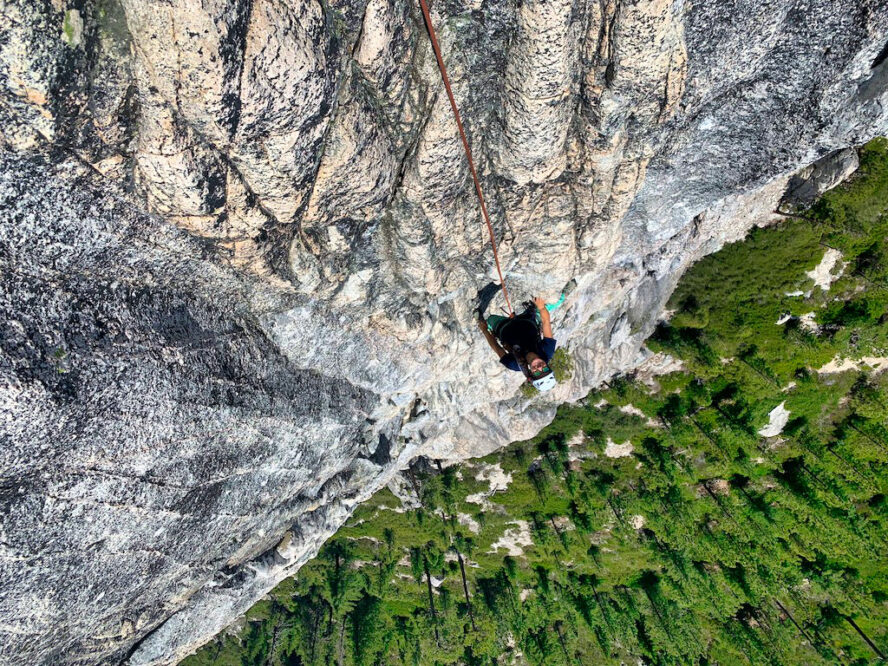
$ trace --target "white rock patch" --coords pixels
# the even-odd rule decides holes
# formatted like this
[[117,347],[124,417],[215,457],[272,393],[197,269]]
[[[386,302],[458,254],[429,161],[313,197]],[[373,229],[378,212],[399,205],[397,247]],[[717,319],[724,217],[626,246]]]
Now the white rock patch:
[[618,458],[630,456],[634,448],[631,441],[627,441],[622,444],[615,444],[609,437],[606,442],[606,446],[604,452],[605,456],[612,458]]
[[641,418],[646,418],[646,415],[639,409],[632,404],[628,404],[619,407],[619,410],[624,413],[637,416]]
[[644,516],[639,514],[637,514],[630,517],[629,520],[630,525],[635,529],[641,529],[646,525],[646,520]]
[[497,552],[500,549],[505,549],[508,555],[515,557],[522,555],[525,547],[533,546],[533,541],[531,536],[528,521],[516,520],[509,523],[518,527],[507,529],[505,533],[495,542],[491,546],[489,553]]
[[493,464],[482,464],[478,465],[480,470],[475,476],[475,480],[487,481],[489,484],[489,490],[471,494],[466,497],[466,502],[480,505],[487,510],[493,507],[488,498],[495,493],[502,490],[506,490],[512,481],[512,477],[511,473],[505,473],[499,463]]
[[[449,550],[444,555],[444,561],[448,563],[451,562],[458,562],[459,558],[456,552]],[[481,567],[477,562],[470,560],[463,552],[462,557],[464,566],[477,569]]]
[[888,357],[863,357],[860,362],[869,369],[876,373],[879,373],[888,370]]
[[805,274],[812,279],[823,291],[828,291],[832,283],[840,278],[844,269],[844,264],[840,264],[838,270],[834,275],[832,272],[841,259],[843,254],[837,250],[829,248],[825,253],[819,265]]
[[656,390],[659,386],[656,377],[682,371],[686,368],[682,360],[661,352],[658,352],[650,356],[636,368],[636,376],[638,380]]
[[494,464],[484,464],[479,473],[475,475],[476,480],[484,480],[488,481],[490,485],[489,492],[492,493],[502,490],[506,490],[513,479],[511,473],[505,473],[499,463]]
[[817,370],[818,374],[834,374],[856,369],[857,367],[857,362],[850,359],[843,359],[837,356],[831,361],[819,369]]
[[636,416],[645,420],[646,424],[651,427],[660,427],[661,424],[655,420],[647,416],[643,411],[631,404],[629,404],[619,407],[620,411],[624,413]]
[[785,407],[785,402],[782,402],[769,413],[769,423],[764,427],[758,431],[761,436],[766,437],[774,437],[780,434],[787,423],[789,419],[790,413]]
[[582,446],[585,441],[585,436],[582,430],[571,437],[567,442],[567,447],[572,448]]
[[585,448],[586,437],[584,433],[580,431],[570,438],[567,443],[569,448],[568,455],[570,463],[576,463],[588,459],[597,457],[596,453]]
[[457,513],[457,519],[460,524],[465,526],[472,532],[476,534],[480,533],[481,530],[480,525],[471,515],[464,513]]
[[[809,312],[799,317],[800,325],[804,329],[815,333],[819,331],[819,327],[815,320],[816,316],[816,312]],[[774,324],[779,326],[783,325],[793,319],[793,315],[789,313],[783,313]]]
[[834,374],[857,369],[867,369],[877,373],[885,371],[888,367],[888,357],[864,357],[857,361],[849,359],[843,359],[838,356],[831,361],[817,370],[818,374]]
[[486,507],[490,505],[490,504],[487,498],[488,496],[487,492],[480,492],[472,494],[466,496],[465,501],[469,503],[476,504]]
[[816,312],[810,312],[805,314],[800,317],[800,323],[802,328],[811,332],[815,332],[815,333],[819,331],[819,327],[815,320],[816,316]]

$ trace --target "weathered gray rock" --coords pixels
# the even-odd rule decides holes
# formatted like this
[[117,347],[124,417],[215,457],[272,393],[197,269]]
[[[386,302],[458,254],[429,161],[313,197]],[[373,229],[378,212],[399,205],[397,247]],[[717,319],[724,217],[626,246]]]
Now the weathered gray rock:
[[577,285],[555,317],[557,336],[574,358],[573,378],[545,397],[527,401],[517,390],[521,379],[497,365],[471,320],[475,294],[496,275],[466,165],[418,8],[408,0],[71,0],[6,0],[0,7],[0,259],[2,269],[0,366],[0,662],[12,664],[172,664],[237,617],[282,578],[296,571],[357,505],[417,455],[453,459],[476,455],[538,431],[561,401],[577,398],[602,379],[645,358],[640,348],[682,271],[699,257],[773,219],[780,200],[833,185],[854,166],[847,148],[888,131],[888,8],[879,0],[475,0],[433,3],[433,14],[494,217],[513,301],[539,294],[553,301],[570,281]]
[[859,156],[855,148],[849,147],[830,154],[796,173],[789,182],[782,201],[785,205],[803,209],[810,207],[824,193],[840,184],[857,171],[860,165]]

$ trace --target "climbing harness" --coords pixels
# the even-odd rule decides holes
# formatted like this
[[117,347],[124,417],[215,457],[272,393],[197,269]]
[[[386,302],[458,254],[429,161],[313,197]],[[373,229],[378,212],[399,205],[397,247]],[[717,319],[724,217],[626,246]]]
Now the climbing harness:
[[496,267],[502,287],[503,293],[510,315],[514,315],[500,263],[494,231],[487,209],[480,182],[477,174],[469,144],[463,126],[458,108],[452,91],[449,79],[431,18],[427,0],[419,0],[431,42],[460,136],[468,162],[483,217],[486,223],[493,251]]

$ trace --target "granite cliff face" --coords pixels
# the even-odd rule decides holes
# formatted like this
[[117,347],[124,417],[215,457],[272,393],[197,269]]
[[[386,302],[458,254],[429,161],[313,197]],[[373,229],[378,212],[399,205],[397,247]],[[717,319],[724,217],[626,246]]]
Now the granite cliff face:
[[475,294],[492,279],[492,262],[465,163],[417,5],[403,0],[7,0],[0,7],[0,264],[2,268],[0,359],[0,659],[7,664],[171,664],[221,629],[315,552],[353,508],[417,455],[451,459],[480,454],[540,429],[560,402],[580,397],[597,382],[644,359],[640,350],[677,278],[690,263],[773,216],[780,201],[804,201],[854,170],[853,145],[888,131],[888,7],[878,0],[438,0],[432,9],[501,240],[502,259],[514,298],[556,297],[570,282],[577,284],[553,319],[558,338],[573,357],[573,377],[547,396],[529,400],[519,393],[520,379],[498,367],[471,320]]

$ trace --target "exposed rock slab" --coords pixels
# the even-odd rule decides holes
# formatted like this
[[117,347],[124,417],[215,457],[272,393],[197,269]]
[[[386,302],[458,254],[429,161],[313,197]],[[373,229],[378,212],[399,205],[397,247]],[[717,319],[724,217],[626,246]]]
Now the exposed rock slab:
[[0,415],[5,443],[0,458],[0,660],[9,664],[173,663],[218,631],[312,555],[359,501],[386,483],[415,455],[462,459],[535,434],[561,401],[578,398],[601,379],[646,360],[640,348],[684,268],[756,225],[778,220],[777,205],[832,185],[855,167],[848,147],[888,131],[888,7],[875,0],[582,0],[433,3],[433,13],[500,236],[502,260],[516,301],[537,294],[554,301],[572,279],[577,285],[553,319],[558,339],[573,356],[573,378],[543,398],[529,401],[518,393],[519,380],[496,364],[471,321],[474,295],[491,279],[492,266],[466,165],[417,7],[406,0],[104,0],[99,3],[9,0],[0,9],[0,263],[3,269]]
[[790,411],[786,409],[784,401],[769,412],[769,422],[757,432],[763,437],[774,437],[778,436],[789,421]]

